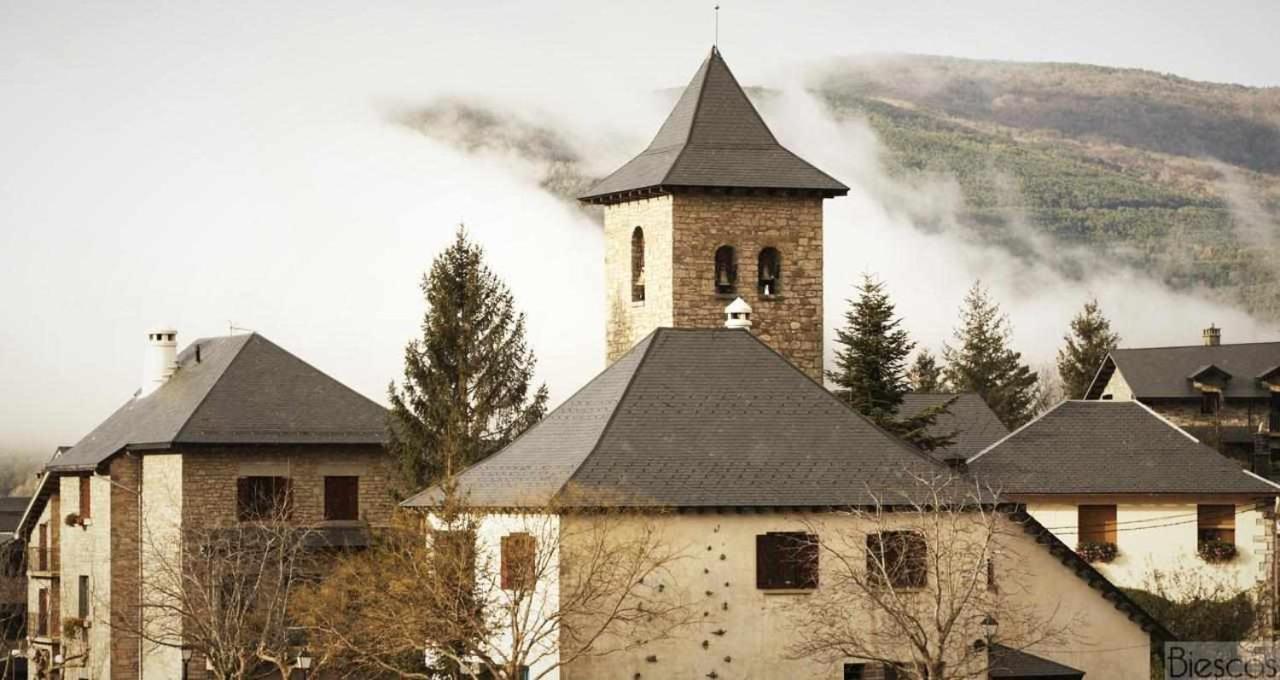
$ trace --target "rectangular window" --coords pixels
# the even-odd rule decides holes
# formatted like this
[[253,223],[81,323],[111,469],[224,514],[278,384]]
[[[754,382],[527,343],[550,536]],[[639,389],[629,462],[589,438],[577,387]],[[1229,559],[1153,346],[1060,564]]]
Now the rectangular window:
[[37,615],[37,635],[44,637],[49,636],[49,589],[43,588],[38,590],[38,595],[37,602],[38,606]]
[[1274,434],[1280,433],[1280,391],[1271,391],[1270,396],[1269,421],[1269,431]]
[[1198,540],[1202,543],[1216,541],[1234,545],[1235,541],[1235,505],[1198,505]]
[[87,621],[90,616],[90,599],[89,576],[85,575],[80,575],[78,581],[78,615],[80,619]]
[[47,571],[50,569],[49,550],[49,530],[48,523],[41,523],[38,529],[37,554],[35,562],[36,571]]
[[324,519],[333,521],[344,520],[359,520],[359,477],[353,476],[327,476],[323,479],[325,484],[324,493]]
[[1204,391],[1201,396],[1201,413],[1208,415],[1217,414],[1220,408],[1221,402],[1221,393],[1214,391]]
[[843,665],[843,680],[867,680],[866,669],[866,664],[858,663],[847,663]]
[[470,598],[474,587],[476,561],[474,532],[462,530],[446,531],[434,531],[432,544],[434,565],[444,583],[459,584],[448,591],[458,593],[460,597]]
[[92,514],[91,505],[91,477],[87,476],[79,477],[79,515],[81,519],[90,519]]
[[528,533],[519,532],[503,536],[501,540],[501,587],[505,590],[527,590],[533,587],[536,577],[536,539]]
[[255,476],[237,478],[237,496],[238,516],[240,521],[256,521],[276,519],[287,519],[291,516],[292,504],[290,479],[286,477]]
[[802,532],[771,532],[756,536],[757,558],[757,587],[761,589],[812,589],[817,587],[819,572],[818,536]]
[[1116,543],[1117,509],[1116,505],[1079,505],[1078,512],[1079,542],[1083,544]]
[[986,561],[986,585],[988,592],[995,593],[999,592],[996,576],[995,562],[994,557],[988,557]]
[[911,531],[892,531],[868,535],[866,539],[866,565],[869,583],[890,586],[894,588],[915,589],[926,587],[928,582],[928,547],[923,535]]

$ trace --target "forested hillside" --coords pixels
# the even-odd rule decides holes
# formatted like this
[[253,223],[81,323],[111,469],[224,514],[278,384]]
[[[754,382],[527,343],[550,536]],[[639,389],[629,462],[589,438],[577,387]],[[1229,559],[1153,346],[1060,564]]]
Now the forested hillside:
[[[1097,257],[1096,266],[1118,261],[1149,271],[1176,287],[1202,286],[1260,316],[1280,320],[1280,140],[1280,90],[1196,82],[1150,72],[1071,64],[1026,64],[918,56],[892,56],[845,61],[827,70],[813,88],[839,116],[865,117],[890,151],[889,171],[900,174],[937,172],[956,177],[965,199],[964,220],[991,242],[1013,244],[1011,224],[1019,219],[1063,244],[1077,245]],[[1063,262],[1055,263],[1066,268],[1092,265]]]

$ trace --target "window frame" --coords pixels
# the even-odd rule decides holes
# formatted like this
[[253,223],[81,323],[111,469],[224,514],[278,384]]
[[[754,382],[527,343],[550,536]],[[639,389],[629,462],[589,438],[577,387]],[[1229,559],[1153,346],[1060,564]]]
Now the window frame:
[[803,531],[776,531],[756,535],[756,570],[757,590],[812,590],[818,587],[820,580],[819,536]]
[[[929,550],[927,538],[922,532],[909,529],[872,532],[866,536],[866,558],[867,580],[870,585],[877,585],[903,591],[921,590],[929,586],[929,573],[928,562]],[[889,564],[890,558],[885,548],[898,549],[900,546],[904,553],[895,560],[895,564]],[[886,541],[888,537],[902,539],[899,546]],[[883,563],[884,571],[892,573],[882,574],[880,567]],[[883,582],[886,576],[889,582]]]
[[[782,280],[783,276],[782,269],[783,262],[780,250],[773,246],[766,246],[759,251],[757,258],[757,291],[763,298],[772,298],[782,294]],[[765,278],[767,260],[773,269],[771,279]],[[768,287],[769,292],[765,292]]]
[[1219,541],[1235,545],[1236,537],[1236,506],[1225,504],[1197,504],[1197,545],[1203,544],[1209,541]]
[[92,478],[90,475],[84,475],[79,477],[79,501],[79,516],[81,520],[92,519],[92,492],[91,488]]
[[[713,289],[717,295],[735,295],[737,291],[738,276],[737,267],[737,252],[734,246],[727,244],[722,244],[715,249],[713,257]],[[721,272],[724,272],[727,283],[721,284]]]
[[79,618],[83,621],[88,621],[91,615],[90,598],[90,576],[82,574],[78,576],[78,597],[77,610]]
[[1200,411],[1202,415],[1216,415],[1220,413],[1222,404],[1221,392],[1214,390],[1205,390],[1201,392],[1201,400]]
[[[1089,543],[1109,543],[1113,545],[1118,545],[1117,525],[1118,519],[1118,506],[1114,504],[1082,504],[1077,506],[1077,521],[1078,543],[1082,544]],[[1086,522],[1086,517],[1089,513],[1098,516],[1109,516],[1097,521]]]
[[536,584],[537,574],[537,539],[529,532],[513,532],[500,537],[500,586],[502,590],[519,591],[528,591],[533,589]]
[[[360,521],[360,477],[355,475],[326,475],[323,479],[324,500],[323,517],[324,521]],[[335,489],[334,486],[349,484],[347,488]]]
[[[294,505],[293,501],[292,478],[285,476],[251,475],[237,477],[237,489],[236,508],[238,521],[243,522],[265,521],[275,519],[292,520]],[[262,484],[269,479],[271,488],[268,494],[253,488],[256,484]],[[270,507],[257,507],[267,496],[273,500]]]

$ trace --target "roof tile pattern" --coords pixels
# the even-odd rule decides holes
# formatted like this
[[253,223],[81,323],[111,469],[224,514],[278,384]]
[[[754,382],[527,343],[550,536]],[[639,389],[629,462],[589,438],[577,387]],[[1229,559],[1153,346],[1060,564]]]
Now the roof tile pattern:
[[1269,389],[1258,381],[1280,364],[1280,341],[1209,346],[1203,345],[1151,348],[1118,349],[1112,351],[1089,392],[1089,398],[1098,399],[1113,367],[1121,373],[1137,398],[1199,398],[1200,393],[1192,383],[1191,377],[1206,368],[1213,367],[1232,376],[1225,384],[1224,396],[1230,398],[1250,397],[1259,398],[1269,396]]
[[832,196],[847,194],[848,188],[780,145],[731,72],[715,48],[699,68],[647,149],[590,189],[581,200],[611,202],[619,199],[619,195],[636,190],[678,187],[706,187],[816,190]]
[[[894,494],[919,488],[908,473],[930,474],[946,468],[869,423],[747,331],[722,329],[658,329],[519,440],[462,474],[459,481],[471,504],[517,507],[544,503],[566,489],[627,504],[682,507],[729,506],[783,507],[874,503],[873,493],[892,501]],[[408,501],[407,505],[429,505],[436,496],[430,490]]]
[[1065,401],[968,461],[970,471],[986,484],[1007,494],[1087,494],[1126,493],[1159,494],[1176,493],[1197,494],[1216,493],[1272,496],[1280,494],[1280,488],[1246,472],[1238,464],[1192,438],[1136,401]]
[[936,424],[927,430],[930,435],[939,435],[955,432],[954,445],[934,452],[944,458],[950,457],[969,458],[1009,434],[1008,430],[978,393],[967,392],[958,394],[938,393],[909,393],[905,395],[898,412],[903,415],[916,415],[927,409],[940,406],[952,398],[956,399],[946,414],[939,417]]
[[258,334],[196,339],[177,357],[178,369],[168,381],[149,395],[132,398],[75,445],[49,463],[48,470],[69,471],[92,469],[126,447],[167,448],[177,444],[242,444],[381,443],[384,439],[386,410]]

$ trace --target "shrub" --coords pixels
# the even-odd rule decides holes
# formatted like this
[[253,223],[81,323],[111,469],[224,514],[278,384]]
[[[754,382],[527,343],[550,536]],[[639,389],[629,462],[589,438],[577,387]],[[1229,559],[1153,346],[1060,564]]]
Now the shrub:
[[1118,549],[1115,543],[1107,542],[1082,542],[1077,547],[1077,553],[1085,560],[1091,563],[1101,562],[1106,563],[1113,561],[1118,556]]
[[64,640],[77,638],[85,627],[85,621],[78,617],[66,617],[63,621],[62,634]]
[[1237,549],[1234,543],[1218,540],[1205,540],[1198,543],[1198,553],[1201,559],[1210,563],[1219,563],[1228,562],[1234,559],[1237,555]]

